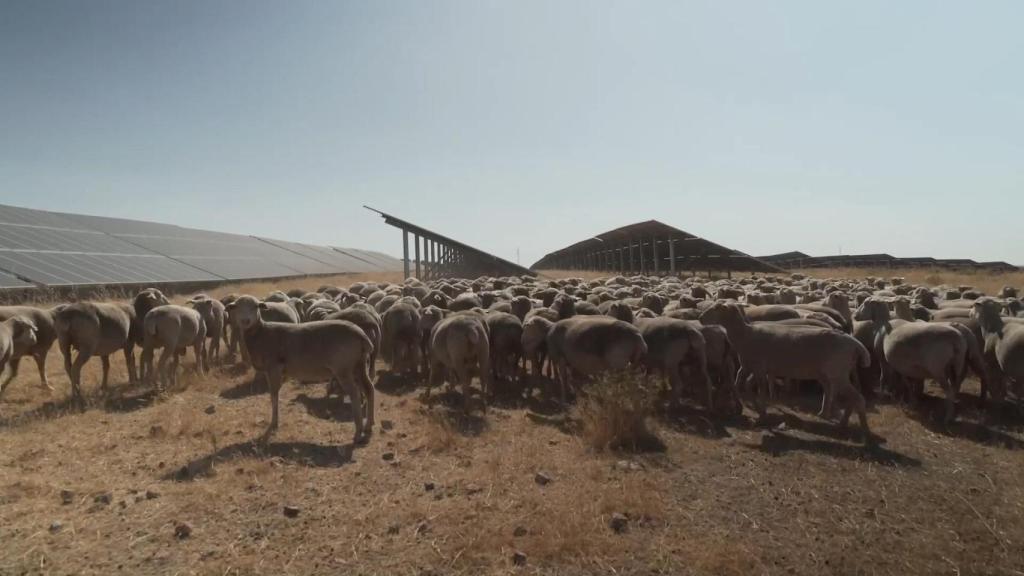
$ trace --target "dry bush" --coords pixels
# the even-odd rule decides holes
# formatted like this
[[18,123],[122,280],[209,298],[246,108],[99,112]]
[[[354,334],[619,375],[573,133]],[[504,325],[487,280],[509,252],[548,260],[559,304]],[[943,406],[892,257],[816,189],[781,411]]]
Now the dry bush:
[[579,413],[582,424],[582,434],[585,441],[596,451],[613,450],[643,451],[660,450],[664,446],[650,428],[648,420],[654,409],[657,397],[657,389],[651,381],[632,372],[625,371],[602,376],[587,387],[586,395],[579,401]]
[[443,453],[457,447],[461,439],[461,436],[450,418],[441,411],[433,410],[425,410],[425,428],[423,434],[426,448],[432,453]]

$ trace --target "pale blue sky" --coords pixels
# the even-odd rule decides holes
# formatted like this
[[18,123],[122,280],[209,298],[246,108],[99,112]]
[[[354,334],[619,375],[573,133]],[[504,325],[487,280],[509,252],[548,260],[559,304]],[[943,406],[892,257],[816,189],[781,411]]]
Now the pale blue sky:
[[626,223],[654,218],[754,255],[800,249],[811,254],[889,252],[898,256],[964,257],[1024,263],[1024,2],[776,2],[424,1],[296,2],[0,0],[0,203],[162,221],[191,226],[399,253],[398,233],[360,206],[367,203],[499,254],[529,264],[549,250]]

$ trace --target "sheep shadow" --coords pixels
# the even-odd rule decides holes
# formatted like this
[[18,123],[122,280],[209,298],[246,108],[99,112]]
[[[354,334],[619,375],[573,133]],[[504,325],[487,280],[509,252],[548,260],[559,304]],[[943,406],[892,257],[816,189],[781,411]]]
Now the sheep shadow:
[[45,401],[38,407],[16,414],[0,417],[0,429],[11,428],[33,421],[57,419],[71,414],[80,414],[93,409],[101,409],[107,412],[118,413],[133,412],[151,406],[164,395],[151,388],[140,391],[143,385],[127,383],[111,384],[106,391],[97,389],[85,394],[80,401],[69,394],[58,400]]
[[451,403],[444,403],[440,410],[432,410],[431,414],[444,423],[446,427],[467,438],[474,438],[479,436],[489,429],[490,425],[486,417],[478,412],[472,412],[466,415],[462,410],[461,395],[457,395],[458,401]]
[[389,371],[379,371],[375,385],[375,390],[384,394],[391,396],[404,396],[416,391],[420,382],[418,378],[409,375],[401,374]]
[[140,393],[132,394],[123,393],[116,395],[108,395],[103,401],[103,407],[105,411],[119,413],[128,413],[140,410],[151,406],[159,400],[167,395],[167,391],[159,391],[154,388],[151,388]]
[[659,422],[667,428],[677,432],[713,439],[721,439],[733,437],[728,428],[747,430],[755,428],[755,423],[743,414],[723,414],[709,411],[705,407],[701,407],[687,403],[678,405],[665,407],[665,411],[659,414]]
[[352,422],[354,418],[351,404],[336,396],[330,396],[312,397],[304,393],[300,393],[293,399],[288,404],[302,404],[310,415],[323,420],[330,420],[344,422]]
[[220,392],[219,396],[224,399],[237,400],[268,393],[269,389],[267,379],[262,375],[257,373],[251,381],[243,382]]
[[944,410],[943,399],[940,397],[928,396],[919,400],[917,406],[904,406],[904,414],[916,421],[932,433],[970,441],[980,444],[1002,447],[1008,450],[1018,450],[1024,448],[1024,441],[999,428],[1014,429],[1013,425],[1007,425],[1006,412],[1008,407],[1004,406],[998,418],[999,426],[986,421],[985,413],[966,413],[960,410],[959,401],[956,419],[947,426],[943,420]]
[[745,447],[758,450],[774,457],[779,457],[792,452],[806,452],[815,453],[841,459],[861,461],[868,460],[879,464],[900,467],[917,468],[922,466],[922,462],[918,459],[904,455],[877,445],[861,446],[825,440],[810,440],[801,438],[781,432],[764,433],[759,444],[742,443]]
[[189,461],[178,469],[164,475],[162,479],[166,481],[185,482],[215,475],[214,465],[240,458],[254,458],[263,459],[278,458],[304,466],[314,468],[339,468],[352,461],[354,446],[350,444],[335,446],[328,446],[304,442],[273,442],[265,443],[260,439],[238,443],[223,447],[211,454]]

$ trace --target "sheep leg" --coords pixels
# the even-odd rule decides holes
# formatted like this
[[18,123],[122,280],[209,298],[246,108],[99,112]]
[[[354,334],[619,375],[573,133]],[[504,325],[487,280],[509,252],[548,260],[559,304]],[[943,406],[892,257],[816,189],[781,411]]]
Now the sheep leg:
[[201,375],[205,375],[209,369],[209,361],[207,353],[204,346],[204,342],[201,340],[193,346],[193,351],[196,363],[196,371]]
[[170,385],[168,381],[167,362],[170,360],[170,356],[175,354],[173,350],[170,346],[165,346],[162,351],[159,359],[156,371],[158,384],[157,389],[159,390],[164,387],[169,387]]
[[[125,359],[128,372],[129,382],[130,385],[134,385],[140,383],[141,379],[136,367],[134,352],[134,344],[130,342],[125,344],[124,351]],[[140,359],[140,365],[141,363],[141,357]]]
[[35,355],[33,357],[37,365],[39,373],[41,387],[50,391],[54,390],[53,386],[48,381],[45,368],[47,353],[43,352]]
[[955,406],[957,394],[957,385],[953,378],[948,377],[943,380],[943,385],[945,396],[944,403],[945,407],[944,426],[948,426],[955,420]]
[[[0,385],[0,396],[11,381],[17,376],[20,359],[20,357],[11,357],[7,363],[10,367],[8,374]],[[4,369],[3,362],[0,360],[0,374],[2,374]]]
[[102,375],[101,388],[106,394],[108,387],[109,376],[110,366],[110,362],[109,355],[101,355]]
[[818,417],[825,419],[831,419],[833,415],[833,408],[835,391],[834,387],[828,378],[820,376],[819,381],[823,387],[822,405]]
[[362,392],[366,405],[365,419],[366,421],[366,436],[372,435],[373,429],[375,422],[375,390],[372,382],[370,378],[366,363],[362,363],[362,367],[357,367],[356,378],[362,386]]
[[85,364],[92,356],[91,352],[84,351],[80,349],[75,356],[73,363],[67,361],[69,357],[66,357],[67,366],[69,374],[69,378],[72,384],[72,393],[77,402],[81,405],[85,403],[81,390],[81,374],[82,368]]
[[153,375],[153,347],[145,346],[140,354],[139,363],[139,372],[138,376],[144,386],[152,383]]
[[280,368],[276,367],[272,367],[263,374],[267,381],[271,401],[272,411],[272,416],[270,424],[264,436],[268,438],[273,432],[277,430],[279,423],[279,393],[282,383],[282,373]]

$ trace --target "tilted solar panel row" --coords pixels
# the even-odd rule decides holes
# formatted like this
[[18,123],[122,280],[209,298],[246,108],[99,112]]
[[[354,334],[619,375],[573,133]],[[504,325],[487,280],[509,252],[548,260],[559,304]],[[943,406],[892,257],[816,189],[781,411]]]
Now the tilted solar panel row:
[[393,271],[402,269],[402,261],[385,256],[369,258],[327,246],[319,246],[125,219],[51,212],[0,205],[0,287],[23,287],[37,284],[57,286],[70,285],[154,283],[254,279],[331,273]]

